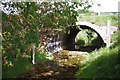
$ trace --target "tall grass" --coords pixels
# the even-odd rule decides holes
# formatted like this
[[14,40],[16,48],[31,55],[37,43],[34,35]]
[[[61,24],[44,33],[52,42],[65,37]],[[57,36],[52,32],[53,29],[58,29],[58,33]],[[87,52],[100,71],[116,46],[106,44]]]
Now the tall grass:
[[120,42],[118,40],[119,36],[118,36],[119,34],[114,35],[117,36],[116,39],[117,42],[113,43],[115,44],[109,48],[102,48],[99,50],[94,51],[90,53],[90,57],[88,62],[85,62],[87,63],[76,72],[76,75],[78,79],[81,78],[120,78],[119,76],[120,74],[120,44],[119,46]]

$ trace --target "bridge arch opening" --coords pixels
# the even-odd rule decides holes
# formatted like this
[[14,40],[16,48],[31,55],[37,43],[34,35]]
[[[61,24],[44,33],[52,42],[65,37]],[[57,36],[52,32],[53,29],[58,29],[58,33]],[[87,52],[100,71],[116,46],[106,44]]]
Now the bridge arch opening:
[[[64,51],[65,50],[70,50],[81,51],[85,51],[89,52],[99,48],[105,46],[105,44],[102,38],[99,33],[90,27],[85,25],[79,25],[75,26],[70,26],[65,29],[69,32],[68,33],[64,33],[62,36],[62,41],[61,45]],[[79,39],[78,41],[77,37],[79,36],[80,38],[83,37],[85,38],[85,36],[87,40],[88,38],[88,42],[86,45],[86,40],[83,40]],[[89,41],[90,38],[94,38],[91,42],[91,44],[89,43],[90,39]]]
[[101,44],[100,42],[100,38],[98,37],[97,33],[89,29],[84,29],[80,31],[79,31],[76,36],[75,39],[75,50],[80,51],[85,51],[89,52],[95,50],[96,48],[100,48]]
[[[62,50],[78,51],[83,51],[90,52],[101,47],[105,46],[105,44],[102,38],[99,33],[90,27],[85,25],[78,25],[76,26],[70,26],[66,27],[66,31],[65,32],[63,31],[60,32],[53,37],[52,41],[50,41],[50,46],[47,47],[51,53],[54,52],[52,53],[57,52],[58,52],[59,49]],[[88,32],[90,33],[89,35],[90,36],[92,35],[90,35],[91,33],[93,34],[94,34],[96,41],[97,42],[92,45],[88,45],[80,46],[78,49],[77,46],[81,45],[81,43],[77,42],[76,38],[78,34],[80,37],[83,36],[80,32],[84,31],[82,32],[86,31],[87,36],[85,37],[88,37],[88,35],[87,31]]]

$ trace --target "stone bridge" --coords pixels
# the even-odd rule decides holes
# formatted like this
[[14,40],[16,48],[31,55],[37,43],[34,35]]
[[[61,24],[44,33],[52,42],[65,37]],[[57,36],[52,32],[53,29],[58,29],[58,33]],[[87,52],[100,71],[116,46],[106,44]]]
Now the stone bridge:
[[[105,26],[100,26],[93,24],[89,22],[77,22],[76,25],[85,26],[87,26],[89,30],[89,27],[96,31],[102,38],[105,44],[106,42],[107,44],[107,27]],[[118,28],[114,26],[111,26],[110,28],[110,32],[111,36],[115,31],[117,31]]]
[[[91,51],[96,49],[97,48],[101,48],[99,47],[105,46],[105,45],[107,42],[107,35],[106,37],[107,33],[107,27],[104,26],[103,28],[103,26],[101,27],[91,23],[87,22],[77,22],[76,25],[78,26],[70,26],[66,27],[66,29],[67,33],[62,32],[62,31],[59,33],[55,35],[57,36],[53,37],[53,39],[48,43],[47,47],[49,52],[50,51],[52,53],[62,50],[76,50],[75,47],[75,38],[78,33],[79,32],[81,31],[80,28],[83,29],[88,29],[94,31],[98,36],[98,42],[97,44],[92,46],[91,48],[91,46],[87,46],[82,48],[82,46],[80,50],[86,51],[89,50]],[[110,27],[110,34],[112,35],[117,29],[117,27]]]

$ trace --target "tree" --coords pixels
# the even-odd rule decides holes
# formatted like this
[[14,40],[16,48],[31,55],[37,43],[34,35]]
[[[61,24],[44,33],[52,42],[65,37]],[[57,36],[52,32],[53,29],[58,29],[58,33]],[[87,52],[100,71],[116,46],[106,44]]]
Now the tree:
[[66,2],[43,2],[39,3],[35,2],[2,2],[3,7],[2,10],[2,23],[3,29],[2,33],[3,37],[3,52],[4,56],[10,57],[11,58],[15,58],[15,56],[21,53],[21,54],[25,53],[26,55],[27,53],[29,54],[31,50],[31,45],[33,44],[37,45],[36,46],[40,44],[40,36],[39,32],[41,29],[42,28],[64,28],[65,26],[74,25],[77,20],[78,13],[77,12],[75,9],[82,5],[78,2],[70,2],[72,3]]
[[[2,13],[2,23],[3,27],[2,34],[4,39],[3,42],[3,54],[10,55],[6,57],[14,58],[17,54],[28,53],[30,53],[31,45],[34,44],[38,45],[40,42],[39,36],[40,37],[39,31],[43,26],[43,28],[50,27],[57,27],[65,25],[71,25],[72,22],[72,25],[74,20],[75,23],[75,17],[77,14],[74,10],[70,12],[69,9],[71,9],[71,6],[67,7],[68,3],[51,3],[45,2],[38,4],[35,2],[24,2],[18,3],[12,2],[14,3],[9,2],[11,3],[3,3],[4,7],[4,9],[9,5],[8,11],[9,10],[10,10],[10,14]],[[14,10],[15,9],[11,10],[9,8],[13,7],[11,8],[18,8],[16,9],[20,12],[19,13],[18,15],[15,14]],[[70,22],[71,19],[73,19],[73,21]],[[55,7],[52,7],[53,6]],[[49,12],[50,11],[52,12]],[[74,19],[73,18],[74,16]]]

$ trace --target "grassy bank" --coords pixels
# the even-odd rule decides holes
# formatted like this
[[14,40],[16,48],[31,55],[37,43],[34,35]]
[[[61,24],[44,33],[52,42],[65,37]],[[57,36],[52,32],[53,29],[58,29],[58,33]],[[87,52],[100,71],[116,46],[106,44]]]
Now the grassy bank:
[[120,32],[118,32],[115,36],[116,39],[114,45],[113,45],[109,48],[102,48],[99,50],[94,51],[90,53],[90,58],[88,62],[81,68],[76,72],[77,79],[78,78],[120,78],[119,76],[120,72],[120,43],[119,45],[120,41],[119,34]]
[[116,14],[102,15],[86,14],[82,15],[81,14],[78,18],[78,21],[86,21],[97,24],[97,25],[101,26],[105,26],[107,22],[107,20],[110,20],[111,21],[111,25],[114,26],[118,26],[118,15]]

